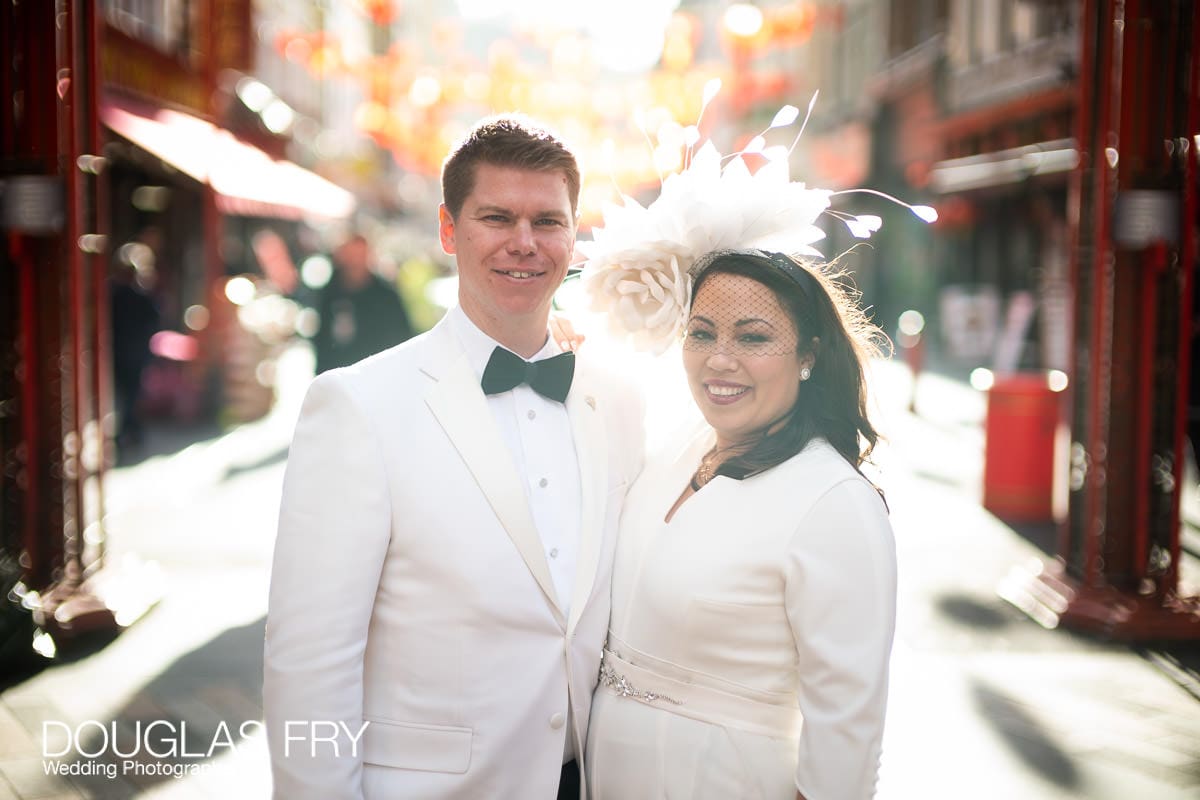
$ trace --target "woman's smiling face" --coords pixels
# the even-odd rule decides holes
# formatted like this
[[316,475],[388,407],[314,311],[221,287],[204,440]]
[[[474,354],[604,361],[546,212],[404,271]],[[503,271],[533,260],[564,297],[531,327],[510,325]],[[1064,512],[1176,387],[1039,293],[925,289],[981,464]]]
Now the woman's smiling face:
[[802,367],[812,367],[812,353],[799,353],[799,331],[771,288],[745,276],[718,273],[705,278],[693,301],[686,330],[682,359],[692,395],[704,416],[716,432],[720,449],[744,442],[786,415],[796,402],[800,388]]

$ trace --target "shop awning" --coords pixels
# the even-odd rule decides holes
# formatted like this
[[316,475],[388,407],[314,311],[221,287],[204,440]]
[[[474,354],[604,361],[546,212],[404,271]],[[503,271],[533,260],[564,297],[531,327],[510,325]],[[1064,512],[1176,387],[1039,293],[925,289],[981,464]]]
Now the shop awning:
[[1017,183],[1033,176],[1067,172],[1075,168],[1078,162],[1078,154],[1073,139],[1062,139],[1023,147],[942,161],[934,164],[930,174],[930,186],[936,193],[947,194]]
[[109,95],[101,104],[100,114],[102,122],[113,131],[196,180],[210,185],[216,194],[218,208],[225,214],[250,216],[265,216],[291,219],[309,216],[337,219],[348,217],[357,206],[353,195],[322,177],[289,161],[276,159],[227,130],[183,112],[141,105]]

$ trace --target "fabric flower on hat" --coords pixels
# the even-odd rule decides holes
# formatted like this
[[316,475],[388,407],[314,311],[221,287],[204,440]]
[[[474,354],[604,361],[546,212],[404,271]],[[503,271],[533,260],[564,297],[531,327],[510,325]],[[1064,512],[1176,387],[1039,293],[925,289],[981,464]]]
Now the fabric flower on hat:
[[676,242],[657,240],[604,254],[606,266],[584,274],[585,288],[591,298],[591,309],[608,313],[611,328],[617,333],[631,336],[635,347],[656,352],[664,350],[678,333],[680,322],[690,302],[690,277],[686,271],[692,259],[689,249]]

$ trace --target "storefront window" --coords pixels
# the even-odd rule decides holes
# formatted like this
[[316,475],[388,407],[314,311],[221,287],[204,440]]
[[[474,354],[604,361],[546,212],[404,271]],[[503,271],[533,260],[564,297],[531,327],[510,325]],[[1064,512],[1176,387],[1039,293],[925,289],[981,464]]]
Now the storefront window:
[[194,30],[193,14],[195,3],[191,0],[103,0],[105,16],[109,23],[127,35],[145,42],[170,55],[184,55],[189,50]]
[[914,0],[908,3],[893,4],[893,11],[890,17],[889,38],[889,50],[892,55],[898,55],[910,50],[944,29],[949,16],[949,0]]
[[1064,33],[1070,29],[1070,10],[1064,0],[971,0],[959,4],[956,11],[965,18],[968,63],[980,63],[1027,46],[1041,40]]

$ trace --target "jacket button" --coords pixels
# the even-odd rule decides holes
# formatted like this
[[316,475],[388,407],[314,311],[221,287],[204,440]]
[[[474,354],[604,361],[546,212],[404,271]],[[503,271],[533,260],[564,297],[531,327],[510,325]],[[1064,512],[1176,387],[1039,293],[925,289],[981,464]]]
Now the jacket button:
[[550,727],[556,730],[562,728],[565,722],[565,716],[561,713],[554,713],[549,720]]

